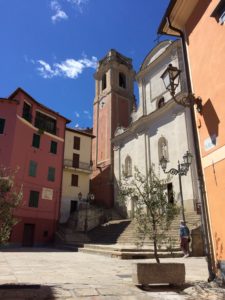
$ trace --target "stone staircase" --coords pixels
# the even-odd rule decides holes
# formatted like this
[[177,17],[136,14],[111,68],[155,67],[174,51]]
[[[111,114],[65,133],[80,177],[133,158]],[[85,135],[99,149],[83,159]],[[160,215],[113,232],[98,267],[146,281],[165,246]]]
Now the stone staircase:
[[[111,220],[89,231],[86,235],[83,233],[72,233],[64,245],[69,249],[87,253],[100,254],[123,259],[146,258],[154,258],[153,251],[153,244],[151,240],[145,239],[144,243],[142,248],[138,248],[136,244],[137,240],[135,233],[135,220],[127,219],[118,219],[116,220]],[[182,252],[180,251],[179,238],[179,229],[180,217],[177,217],[173,222],[166,236],[170,238],[170,242],[166,242],[162,244],[159,250],[159,257],[183,256]],[[190,230],[199,227],[200,223],[200,216],[192,212],[186,212],[186,218],[187,224]]]

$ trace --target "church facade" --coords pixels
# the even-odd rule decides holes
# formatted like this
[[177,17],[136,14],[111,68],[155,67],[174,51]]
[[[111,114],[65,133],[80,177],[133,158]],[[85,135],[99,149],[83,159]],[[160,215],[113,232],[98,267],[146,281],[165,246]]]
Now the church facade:
[[[176,201],[181,205],[183,201],[185,211],[192,211],[196,210],[198,203],[198,195],[196,170],[194,160],[186,176],[181,176],[182,184],[182,190],[180,190],[178,174],[169,176],[165,174],[160,165],[160,161],[163,156],[168,160],[166,172],[173,168],[178,169],[183,160],[183,155],[188,151],[194,154],[191,126],[190,113],[189,109],[178,105],[171,98],[170,93],[166,90],[161,76],[169,64],[177,67],[182,70],[184,68],[182,52],[182,46],[179,40],[174,41],[164,41],[160,43],[148,54],[136,76],[138,84],[140,101],[137,111],[132,113],[132,119],[129,127],[118,127],[113,138],[114,152],[114,190],[115,202],[117,202],[117,187],[122,177],[133,177],[135,170],[135,166],[142,174],[147,175],[150,168],[153,168],[157,176],[162,179],[166,180],[165,192],[167,193],[168,201],[172,202]],[[133,217],[135,209],[135,199],[130,199],[127,204],[126,211],[127,217]],[[179,97],[183,97],[187,90],[185,78],[183,74],[178,87],[179,91]],[[119,207],[119,203],[115,203]]]
[[[93,134],[92,153],[93,169],[91,190],[96,196],[97,202],[109,207],[120,206],[117,198],[119,182],[123,176],[133,176],[135,167],[143,174],[146,174],[151,166],[160,178],[168,180],[165,189],[168,196],[168,201],[181,203],[181,192],[179,184],[179,176],[168,176],[163,171],[160,165],[160,160],[163,156],[168,160],[167,169],[178,168],[178,164],[182,163],[183,155],[188,151],[194,154],[190,114],[189,109],[175,104],[170,95],[164,86],[161,76],[167,66],[171,63],[180,69],[184,68],[182,52],[182,46],[179,40],[160,42],[145,58],[139,72],[135,74],[132,65],[132,60],[122,55],[113,49],[100,61],[95,75],[96,85],[96,93],[94,103]],[[195,164],[193,156],[193,162],[186,176],[182,176],[182,192],[185,211],[195,211],[198,204],[198,193]],[[178,87],[180,97],[184,96],[187,90],[186,79],[183,74]],[[131,199],[126,208],[126,216],[133,217],[135,209],[135,200]],[[137,109],[133,92],[133,86],[135,78],[138,84],[139,94],[139,104]]]

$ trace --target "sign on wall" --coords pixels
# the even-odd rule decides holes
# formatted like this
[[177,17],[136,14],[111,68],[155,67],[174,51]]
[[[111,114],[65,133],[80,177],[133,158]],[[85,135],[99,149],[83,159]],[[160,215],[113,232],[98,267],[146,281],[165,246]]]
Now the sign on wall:
[[49,200],[53,200],[53,189],[48,188],[44,188],[43,186],[42,193],[42,199]]

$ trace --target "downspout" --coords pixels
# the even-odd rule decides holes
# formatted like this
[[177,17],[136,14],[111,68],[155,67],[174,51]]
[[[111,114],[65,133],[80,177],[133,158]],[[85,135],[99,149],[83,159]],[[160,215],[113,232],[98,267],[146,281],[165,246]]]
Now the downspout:
[[[212,243],[211,233],[210,229],[209,220],[208,210],[206,198],[206,194],[203,174],[202,170],[202,166],[200,152],[198,136],[196,123],[194,110],[194,106],[190,107],[191,118],[192,134],[193,132],[195,154],[197,167],[197,172],[200,191],[200,197],[202,209],[201,219],[203,228],[203,232],[208,268],[209,276],[208,281],[212,281],[215,277],[213,262],[215,262],[213,252],[211,247]],[[185,68],[188,93],[192,93],[192,88],[190,76],[190,72],[188,60],[187,50],[185,40],[184,32],[181,30],[172,26],[169,17],[167,17],[167,21],[170,29],[171,29],[179,34],[181,38],[183,49],[184,62]]]

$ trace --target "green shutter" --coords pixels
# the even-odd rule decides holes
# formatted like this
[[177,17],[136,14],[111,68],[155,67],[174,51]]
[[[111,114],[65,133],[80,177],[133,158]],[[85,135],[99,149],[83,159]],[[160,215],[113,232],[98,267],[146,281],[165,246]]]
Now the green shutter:
[[30,207],[36,207],[36,208],[38,207],[39,197],[39,192],[35,191],[30,191],[29,206]]
[[36,177],[37,165],[37,163],[36,162],[31,160],[29,166],[29,176]]
[[32,146],[36,148],[39,148],[40,144],[40,135],[36,134],[33,134],[33,137]]
[[48,170],[48,181],[55,181],[55,168],[53,167],[49,167]]
[[51,141],[50,152],[54,154],[58,153],[57,152],[57,142],[53,141]]

